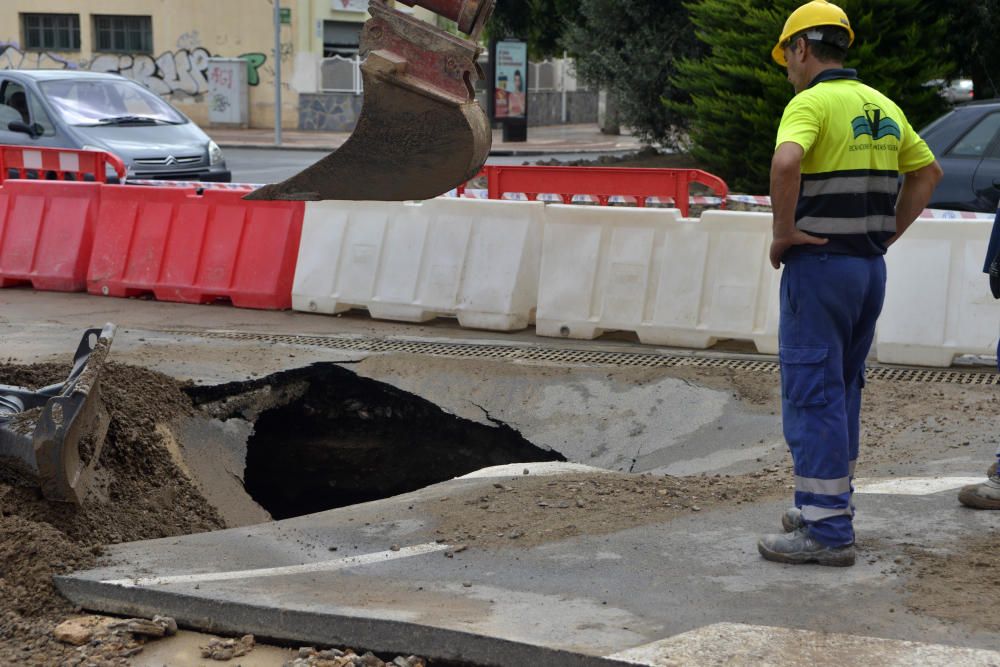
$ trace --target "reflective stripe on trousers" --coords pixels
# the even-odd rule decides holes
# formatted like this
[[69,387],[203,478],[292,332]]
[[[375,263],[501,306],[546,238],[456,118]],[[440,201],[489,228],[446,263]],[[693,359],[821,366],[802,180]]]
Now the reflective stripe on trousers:
[[886,272],[882,256],[862,257],[846,255],[801,253],[788,259],[781,277],[781,314],[779,332],[781,370],[783,431],[793,458],[796,480],[795,505],[801,508],[804,521],[814,539],[833,547],[853,543],[852,471],[859,452],[860,411],[865,364],[884,297]]

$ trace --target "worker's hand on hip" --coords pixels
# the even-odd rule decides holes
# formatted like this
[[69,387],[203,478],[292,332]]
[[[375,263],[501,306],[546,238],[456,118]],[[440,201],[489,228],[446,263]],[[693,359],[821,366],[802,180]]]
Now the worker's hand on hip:
[[780,269],[781,260],[787,250],[793,246],[800,245],[825,245],[829,239],[813,236],[797,229],[789,234],[774,237],[770,249],[770,261],[774,269]]

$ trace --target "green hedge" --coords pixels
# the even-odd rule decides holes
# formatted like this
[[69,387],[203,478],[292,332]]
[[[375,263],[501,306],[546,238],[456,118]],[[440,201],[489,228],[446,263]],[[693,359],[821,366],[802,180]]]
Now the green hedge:
[[[802,0],[697,0],[686,5],[698,37],[708,48],[708,54],[698,59],[689,59],[678,63],[673,85],[690,93],[691,102],[662,99],[663,105],[688,118],[691,154],[727,181],[733,190],[766,193],[774,139],[783,109],[794,93],[783,69],[771,60],[770,53],[789,13],[802,4]],[[916,129],[940,115],[947,106],[942,98],[923,82],[945,77],[955,66],[941,55],[947,53],[948,25],[935,4],[921,0],[844,0],[838,4],[848,13],[857,38],[844,66],[858,69],[861,80],[886,94],[901,106]]]

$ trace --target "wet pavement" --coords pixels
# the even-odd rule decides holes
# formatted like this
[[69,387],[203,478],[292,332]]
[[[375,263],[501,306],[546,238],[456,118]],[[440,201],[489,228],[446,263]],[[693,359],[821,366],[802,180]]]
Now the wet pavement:
[[[871,495],[860,498],[859,539],[870,541],[877,535],[878,545],[863,550],[858,565],[848,569],[774,565],[757,557],[755,546],[758,533],[776,529],[784,502],[760,503],[728,511],[689,513],[672,521],[596,536],[583,536],[528,548],[466,549],[454,554],[455,546],[433,541],[433,513],[410,510],[461,494],[487,493],[519,476],[500,473],[443,483],[412,494],[358,506],[247,528],[112,547],[111,559],[119,564],[60,579],[57,586],[75,603],[113,613],[137,615],[168,614],[182,623],[220,633],[246,633],[304,643],[360,644],[384,652],[407,652],[480,664],[604,664],[604,659],[630,650],[634,657],[666,638],[728,622],[751,626],[757,636],[783,628],[815,628],[824,632],[985,649],[996,646],[997,634],[943,624],[907,611],[899,586],[902,577],[886,547],[911,542],[918,533],[925,548],[945,548],[961,535],[990,529],[996,518],[956,507],[952,491],[920,496]],[[937,649],[954,664],[994,664],[1000,653]],[[897,644],[882,644],[878,665],[894,662]],[[803,664],[796,660],[768,660],[769,664]],[[707,635],[699,652],[715,642]]]

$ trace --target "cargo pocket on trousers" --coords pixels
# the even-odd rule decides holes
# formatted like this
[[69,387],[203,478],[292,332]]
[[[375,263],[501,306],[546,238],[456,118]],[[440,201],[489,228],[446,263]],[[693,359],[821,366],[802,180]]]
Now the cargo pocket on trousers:
[[828,354],[828,347],[792,347],[786,346],[779,349],[782,374],[782,389],[784,398],[789,401],[796,407],[805,407],[825,405],[827,401],[825,394],[825,364]]

